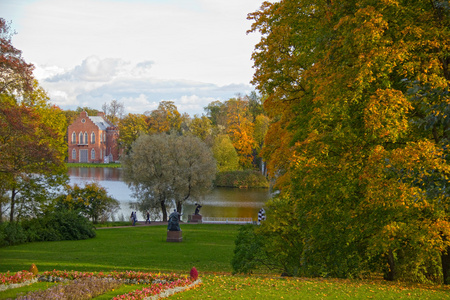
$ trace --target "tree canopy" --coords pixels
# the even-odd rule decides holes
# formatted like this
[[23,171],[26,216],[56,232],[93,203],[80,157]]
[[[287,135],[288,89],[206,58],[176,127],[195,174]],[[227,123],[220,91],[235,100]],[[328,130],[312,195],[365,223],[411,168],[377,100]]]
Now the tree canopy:
[[268,162],[269,171],[282,195],[276,202],[279,207],[290,206],[290,210],[280,209],[280,214],[271,214],[258,233],[269,236],[271,242],[284,240],[282,219],[287,217],[297,233],[294,261],[290,260],[289,273],[346,277],[358,276],[366,272],[384,272],[387,279],[406,277],[413,280],[450,280],[450,246],[448,137],[450,37],[450,8],[447,1],[432,0],[406,1],[382,1],[360,0],[346,1],[297,0],[293,1],[265,2],[259,10],[248,16],[253,22],[252,31],[259,31],[262,37],[253,54],[255,73],[253,82],[265,97],[264,107],[271,120],[262,154]]
[[[34,180],[36,176],[51,176],[65,173],[64,159],[67,147],[65,140],[66,120],[58,107],[50,105],[48,96],[32,76],[33,65],[26,63],[21,56],[21,52],[11,45],[11,32],[8,23],[0,17],[0,137],[0,194],[2,199],[7,199],[4,195],[9,194],[10,221],[14,221],[15,213],[16,196],[21,193],[21,188],[28,182]],[[60,177],[62,181],[47,180],[47,183],[61,184],[65,179]],[[0,220],[1,218],[2,207],[0,207]]]
[[133,143],[130,153],[123,158],[124,179],[133,191],[142,212],[153,209],[157,209],[162,213],[163,221],[167,221],[167,210],[171,207],[176,208],[180,214],[184,202],[191,199],[196,199],[211,187],[216,171],[215,161],[209,148],[198,137],[190,136],[169,135],[164,133],[151,135],[143,134]]

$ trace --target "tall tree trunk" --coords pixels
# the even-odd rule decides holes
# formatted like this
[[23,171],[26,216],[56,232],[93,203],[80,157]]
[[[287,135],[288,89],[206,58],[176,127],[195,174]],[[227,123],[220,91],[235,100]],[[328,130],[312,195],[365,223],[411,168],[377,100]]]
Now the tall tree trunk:
[[388,263],[389,269],[386,273],[384,277],[385,279],[389,281],[393,281],[394,280],[396,275],[395,262],[394,255],[391,249],[389,249],[387,259],[388,259]]
[[14,220],[15,201],[15,197],[17,193],[17,192],[14,186],[13,189],[11,191],[11,196],[10,213],[10,222],[11,224]]
[[160,195],[160,203],[163,216],[163,220],[164,222],[167,221],[167,212],[165,202],[165,197],[162,195]]
[[177,212],[181,214],[182,212],[182,201],[177,201],[176,206]]
[[[441,259],[443,276],[443,280],[444,284],[450,284],[450,248],[448,245],[446,249],[446,250],[441,253]],[[447,240],[447,236],[443,235],[445,236],[442,237],[445,242]]]

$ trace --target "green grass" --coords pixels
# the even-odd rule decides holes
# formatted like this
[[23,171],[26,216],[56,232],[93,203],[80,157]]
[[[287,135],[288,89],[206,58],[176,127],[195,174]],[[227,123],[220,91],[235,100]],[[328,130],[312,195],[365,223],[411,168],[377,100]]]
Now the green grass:
[[[28,268],[32,263],[36,264],[40,272],[53,269],[86,271],[137,270],[149,272],[174,272],[185,274],[194,266],[198,269],[204,285],[171,297],[170,299],[327,299],[450,299],[450,287],[415,285],[404,283],[391,283],[379,280],[366,281],[327,279],[281,278],[276,275],[231,276],[231,262],[238,225],[181,224],[184,239],[182,243],[166,243],[166,226],[150,226],[104,229],[97,230],[97,237],[89,240],[33,243],[15,246],[0,248],[0,272],[14,272]],[[0,292],[0,299],[13,298],[19,293],[45,287],[46,283],[37,283],[21,288]],[[139,287],[126,285],[95,299],[110,299],[114,296],[128,292]]]
[[296,300],[301,299],[450,299],[450,289],[448,288],[401,284],[382,281],[367,281],[331,279],[278,278],[265,276],[253,276],[249,277],[243,276],[211,275],[202,276],[203,285],[195,289],[184,292],[173,296],[169,299],[181,299],[185,300],[194,299],[286,299]]
[[0,248],[0,272],[9,271],[14,272],[28,268],[34,262],[40,271],[52,270],[105,271],[116,270],[120,271],[131,270],[164,272],[179,271],[187,272],[194,266],[201,272],[213,272],[219,270],[225,272],[231,272],[230,262],[233,254],[235,235],[236,237],[238,225],[224,225],[182,224],[183,236],[183,243],[166,243],[167,226],[151,226],[105,229],[97,229],[97,238],[77,241],[40,242]]
[[11,289],[0,292],[0,299],[7,299],[11,298],[14,299],[20,295],[24,295],[30,291],[43,290],[47,289],[56,284],[57,283],[40,282],[32,284],[13,289]]

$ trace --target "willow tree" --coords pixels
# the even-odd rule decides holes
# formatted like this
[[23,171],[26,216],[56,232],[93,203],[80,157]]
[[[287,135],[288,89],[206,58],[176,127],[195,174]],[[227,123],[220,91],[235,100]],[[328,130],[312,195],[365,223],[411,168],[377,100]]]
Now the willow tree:
[[[253,81],[263,95],[267,95],[264,106],[272,121],[266,139],[264,153],[271,175],[277,178],[277,186],[288,198],[296,217],[294,221],[302,230],[298,237],[302,248],[297,260],[299,272],[310,275],[357,276],[364,272],[384,271],[388,280],[404,276],[416,280],[439,277],[448,283],[450,238],[448,163],[449,119],[450,8],[447,1],[432,0],[406,1],[399,0],[387,1],[354,0],[350,1],[296,0],[271,3],[265,2],[259,11],[248,16],[254,21],[252,30],[261,32],[262,37],[253,55],[256,70]],[[277,229],[268,225],[281,223],[268,219],[260,231],[276,236]]]
[[186,200],[196,199],[211,188],[216,171],[216,163],[209,148],[198,138],[191,136],[183,136],[163,134],[148,135],[143,134],[133,143],[130,153],[123,158],[124,179],[136,196],[141,212],[158,206],[163,216],[163,221],[167,221],[167,210],[173,203],[179,213],[182,213],[182,205]]

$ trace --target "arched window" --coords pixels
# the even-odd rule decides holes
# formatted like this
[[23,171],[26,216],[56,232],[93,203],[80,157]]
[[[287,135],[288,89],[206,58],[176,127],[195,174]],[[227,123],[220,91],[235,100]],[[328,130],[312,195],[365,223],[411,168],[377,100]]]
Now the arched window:
[[72,143],[75,144],[76,144],[76,134],[74,131],[72,134]]
[[76,158],[76,151],[74,148],[72,151],[72,159],[75,160]]
[[87,146],[88,142],[88,134],[86,131],[84,134],[84,144],[86,144]]
[[83,136],[84,136],[82,132],[80,132],[79,135],[79,143],[80,145],[84,144],[83,141]]
[[93,131],[91,134],[91,144],[95,144],[95,134]]
[[95,159],[95,149],[92,149],[91,152],[91,158],[92,160]]

